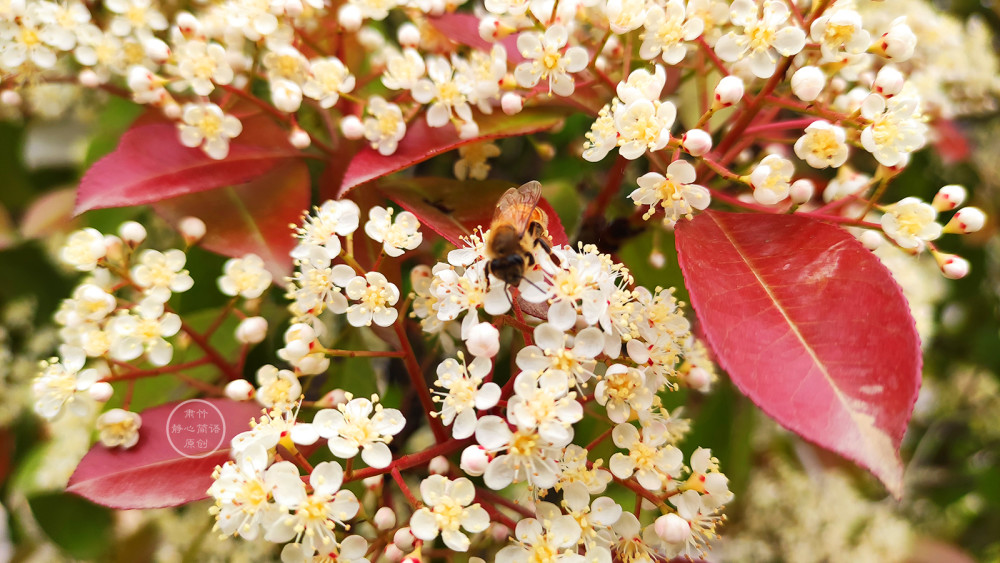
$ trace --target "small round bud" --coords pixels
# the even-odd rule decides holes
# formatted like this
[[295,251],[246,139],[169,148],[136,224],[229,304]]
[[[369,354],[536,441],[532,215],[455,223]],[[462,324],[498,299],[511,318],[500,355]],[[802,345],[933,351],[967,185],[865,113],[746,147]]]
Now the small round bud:
[[147,232],[143,225],[134,221],[126,221],[119,227],[118,231],[119,235],[124,242],[133,248],[143,242],[147,236]]
[[374,491],[378,489],[382,484],[384,478],[380,475],[374,475],[376,476],[369,477],[362,480],[363,485],[367,490]]
[[917,38],[913,31],[905,22],[906,17],[902,16],[897,18],[892,22],[888,31],[882,35],[881,40],[878,45],[886,57],[901,62],[907,60],[913,55],[917,42]]
[[347,402],[346,392],[342,389],[332,389],[316,402],[316,407],[327,408],[334,408]]
[[361,10],[356,4],[350,3],[344,3],[339,9],[337,13],[338,22],[345,31],[350,32],[354,32],[360,29],[363,20],[363,16]]
[[657,536],[667,543],[676,544],[686,542],[691,534],[691,527],[689,522],[675,513],[671,513],[658,517],[654,523],[654,530]]
[[419,28],[412,23],[406,22],[400,26],[397,32],[397,39],[401,47],[416,47],[419,45],[421,38]]
[[406,551],[412,549],[416,538],[413,535],[409,527],[402,527],[395,532],[393,538],[393,544],[401,550]]
[[970,263],[965,259],[959,256],[953,254],[935,253],[935,258],[944,276],[950,279],[961,279],[968,275],[970,271]]
[[162,111],[165,117],[169,119],[176,120],[181,118],[182,112],[182,107],[171,99],[162,106]]
[[176,14],[174,18],[177,29],[185,36],[190,36],[199,33],[201,28],[201,23],[194,15],[186,11],[181,11]]
[[479,125],[473,120],[468,121],[464,121],[459,128],[459,137],[462,139],[472,139],[479,136]]
[[814,101],[822,91],[826,84],[826,76],[820,68],[813,66],[807,66],[799,69],[794,73],[791,79],[791,87],[794,94],[801,100],[809,102]]
[[943,232],[948,233],[967,234],[976,232],[982,229],[986,221],[986,216],[984,212],[978,208],[974,207],[965,207],[956,212],[947,225],[945,225]]
[[811,200],[815,192],[815,185],[810,179],[800,179],[793,182],[790,186],[790,197],[793,202],[797,204],[802,204]]
[[394,527],[397,520],[396,515],[392,508],[387,506],[383,506],[374,514],[373,521],[379,531],[384,531]]
[[508,115],[514,115],[520,112],[523,108],[523,99],[519,94],[512,92],[507,92],[501,96],[501,107],[503,112]]
[[649,262],[651,266],[657,269],[660,269],[664,267],[666,263],[666,258],[664,254],[657,249],[651,251],[649,258]]
[[478,33],[481,39],[487,42],[491,43],[495,41],[499,38],[499,34],[500,22],[495,16],[485,16],[479,22],[478,29]]
[[20,94],[13,90],[5,90],[0,93],[0,101],[3,105],[8,106],[15,107],[20,106],[23,100]]
[[498,329],[489,323],[484,322],[473,326],[469,333],[469,337],[466,343],[469,352],[474,356],[492,358],[498,353],[500,346]]
[[867,230],[860,235],[859,240],[868,250],[874,250],[879,247],[885,242],[885,238],[878,232],[873,230]]
[[113,235],[104,235],[105,254],[110,259],[117,259],[122,256],[123,241],[117,236]]
[[433,475],[444,475],[448,473],[450,465],[447,459],[443,456],[437,456],[430,461],[428,467],[429,473]]
[[497,523],[492,524],[488,530],[489,535],[497,542],[502,542],[509,538],[511,530],[507,526]]
[[465,473],[471,476],[480,476],[484,473],[489,462],[489,456],[483,447],[478,445],[470,445],[461,453],[460,467]]
[[887,65],[880,69],[873,83],[873,91],[887,97],[891,97],[899,93],[902,89],[905,82],[905,78],[903,74],[893,66]]
[[143,43],[143,47],[148,57],[157,63],[164,63],[170,58],[171,52],[169,46],[163,40],[153,37],[146,39]]
[[941,212],[951,210],[957,208],[965,202],[967,195],[966,189],[962,185],[953,184],[942,187],[933,198],[932,205],[937,211]]
[[263,341],[267,335],[268,323],[266,319],[259,316],[244,318],[237,327],[235,334],[237,341],[241,343],[250,345],[259,343]]
[[729,75],[721,79],[715,90],[715,97],[716,105],[720,107],[727,107],[737,103],[741,100],[744,94],[744,83],[740,78],[734,75]]
[[238,379],[227,383],[224,389],[225,396],[235,401],[247,401],[253,399],[256,393],[255,387],[248,381],[244,379]]
[[690,154],[694,156],[702,156],[706,154],[712,149],[713,143],[711,135],[706,131],[699,129],[693,129],[686,132],[681,139],[683,148]]
[[537,153],[542,160],[549,161],[555,157],[556,151],[554,147],[551,143],[542,142],[536,144],[535,147]]
[[101,403],[107,402],[113,396],[113,388],[111,384],[107,382],[100,381],[91,385],[88,389],[89,396],[95,401]]
[[709,391],[711,386],[712,381],[711,374],[705,369],[698,367],[694,367],[689,370],[686,376],[686,380],[689,387],[700,392],[705,393]]
[[364,126],[359,117],[354,115],[347,115],[341,119],[339,126],[344,137],[350,140],[356,140],[362,138],[364,135]]
[[179,230],[185,241],[189,245],[195,244],[205,235],[206,229],[205,223],[198,217],[188,216],[181,219],[178,225]]
[[97,88],[101,83],[100,78],[92,69],[82,69],[78,76],[78,80],[81,85],[87,88]]
[[[485,560],[481,558],[477,557],[470,557],[469,559],[469,563],[485,563]],[[496,540],[499,541],[503,541],[501,540]]]
[[308,133],[301,129],[296,127],[289,135],[289,143],[294,147],[298,149],[303,149],[308,148],[311,144],[311,139]]
[[386,546],[383,553],[385,560],[391,563],[397,563],[401,562],[405,554],[394,544],[391,543]]

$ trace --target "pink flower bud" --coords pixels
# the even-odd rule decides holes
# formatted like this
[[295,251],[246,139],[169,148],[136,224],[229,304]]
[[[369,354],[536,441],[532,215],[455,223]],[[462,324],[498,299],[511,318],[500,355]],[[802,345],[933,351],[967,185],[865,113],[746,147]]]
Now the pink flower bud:
[[239,324],[236,330],[235,335],[238,342],[245,344],[256,344],[262,342],[265,338],[267,334],[268,326],[267,320],[259,316],[244,318]]
[[369,477],[362,480],[363,485],[367,490],[374,491],[378,489],[382,484],[384,478],[380,475],[374,475],[376,476]]
[[490,460],[488,454],[482,446],[476,445],[470,445],[462,453],[460,463],[460,468],[467,474],[471,476],[480,476],[485,472]]
[[105,403],[113,396],[113,388],[111,384],[107,382],[100,381],[91,385],[88,389],[88,393],[93,400],[100,403]]
[[375,514],[373,518],[373,522],[380,531],[384,531],[394,527],[397,520],[396,515],[392,508],[383,505]]
[[296,127],[289,135],[289,143],[294,147],[298,149],[303,149],[308,148],[311,144],[311,139],[308,133],[301,129]]
[[359,7],[352,3],[344,3],[339,9],[337,14],[338,22],[345,31],[350,32],[354,32],[360,29],[363,20],[363,16]]
[[873,84],[873,91],[881,94],[886,97],[891,97],[899,93],[902,89],[905,82],[905,78],[903,74],[890,64],[879,70]]
[[699,367],[693,367],[687,374],[686,380],[689,387],[703,393],[708,392],[712,383],[711,374],[706,370]]
[[419,28],[412,23],[406,22],[400,26],[397,32],[397,39],[401,47],[418,47],[421,38]]
[[959,256],[953,254],[935,253],[935,258],[944,276],[950,279],[961,279],[968,275],[970,268],[970,263],[965,259]]
[[715,99],[718,106],[727,107],[737,103],[741,100],[744,94],[744,85],[742,80],[738,76],[730,75],[721,79],[715,90]]
[[669,543],[676,544],[686,542],[691,534],[691,528],[690,523],[675,513],[670,513],[657,518],[654,523],[654,530],[658,537],[664,541]]
[[101,83],[100,77],[91,69],[82,69],[78,76],[78,80],[81,85],[87,88],[97,88]]
[[403,551],[399,549],[396,545],[390,543],[386,547],[384,551],[384,558],[390,563],[397,563],[401,562],[404,556]]
[[506,526],[502,524],[495,523],[490,526],[488,532],[493,539],[498,542],[502,542],[509,538],[511,530]]
[[682,146],[688,153],[694,156],[702,156],[706,154],[712,149],[713,143],[712,136],[707,132],[700,129],[693,129],[686,132],[682,137]]
[[395,532],[393,538],[393,544],[402,551],[407,551],[412,549],[416,538],[413,535],[409,527],[402,527]]
[[334,408],[347,402],[346,392],[342,389],[334,389],[325,394],[321,399],[317,401],[316,406],[323,408]]
[[958,211],[944,228],[943,232],[948,233],[966,234],[976,232],[982,229],[986,221],[986,216],[984,212],[978,208],[974,207],[965,207]]
[[339,126],[341,131],[345,138],[352,140],[361,139],[364,135],[364,125],[358,117],[354,115],[347,115],[341,119]]
[[127,221],[118,228],[119,235],[124,242],[133,248],[143,242],[147,235],[146,229],[140,223],[133,221]]
[[499,340],[499,331],[490,323],[483,322],[472,327],[466,344],[469,351],[473,356],[492,358],[498,353],[500,345]]
[[448,473],[450,465],[447,459],[443,456],[437,456],[430,461],[428,467],[429,473],[435,475],[444,475]]
[[800,179],[793,182],[790,186],[790,197],[793,202],[797,204],[802,204],[811,200],[815,192],[815,185],[811,180],[805,179]]
[[955,184],[942,187],[933,198],[932,205],[937,211],[941,212],[954,209],[963,204],[967,196],[967,191],[963,186]]
[[514,115],[520,112],[523,107],[523,99],[520,95],[513,92],[506,92],[501,98],[501,106],[504,113],[508,115]]
[[186,243],[190,245],[197,243],[205,235],[206,229],[205,223],[198,217],[188,216],[181,219],[178,225],[179,230]]
[[228,383],[224,389],[225,396],[235,401],[246,401],[252,399],[255,395],[256,390],[250,382],[244,379],[238,379]]
[[13,90],[5,90],[0,93],[0,104],[7,106],[15,107],[20,106],[23,100],[20,94]]
[[822,70],[814,66],[807,66],[799,69],[793,74],[791,81],[791,87],[793,92],[799,99],[809,102],[814,101],[822,91],[826,84],[826,77]]

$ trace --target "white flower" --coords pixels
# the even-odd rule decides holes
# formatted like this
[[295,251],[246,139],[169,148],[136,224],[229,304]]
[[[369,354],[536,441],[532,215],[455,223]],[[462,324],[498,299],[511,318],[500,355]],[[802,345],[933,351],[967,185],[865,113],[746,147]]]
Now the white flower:
[[888,207],[881,219],[882,230],[900,246],[907,249],[924,249],[925,242],[937,239],[942,233],[942,226],[936,222],[937,212],[932,206],[915,197],[907,197]]
[[514,482],[527,481],[529,485],[541,489],[551,488],[556,482],[558,469],[556,461],[561,453],[559,447],[542,439],[534,429],[522,429],[512,432],[506,421],[497,416],[489,415],[479,419],[475,433],[476,441],[486,450],[491,453],[506,452],[493,458],[489,463],[483,476],[485,484],[490,488],[496,490],[502,489]]
[[85,392],[101,377],[95,368],[82,370],[86,359],[83,351],[77,348],[63,346],[60,350],[62,357],[61,361],[54,358],[41,364],[41,371],[34,381],[32,388],[35,396],[34,411],[40,416],[50,421],[61,413],[64,406],[69,405],[73,411],[78,413],[88,405],[77,395]]
[[614,364],[608,368],[607,372],[602,376],[595,389],[595,398],[598,403],[606,407],[609,418],[616,423],[626,423],[634,411],[640,412],[649,410],[652,405],[656,389],[652,388],[642,370],[631,368],[621,364]]
[[365,232],[372,240],[382,243],[384,252],[391,257],[398,257],[406,250],[416,249],[422,241],[422,235],[419,231],[420,224],[415,215],[407,211],[400,212],[393,221],[394,210],[375,206],[369,210],[369,220],[365,225]]
[[534,328],[534,344],[521,349],[516,356],[517,366],[521,369],[540,373],[549,370],[562,372],[579,385],[583,385],[594,376],[595,357],[604,350],[604,334],[599,328],[589,327],[582,330],[574,336],[565,333],[550,323],[543,323]]
[[863,147],[874,155],[877,161],[886,166],[905,165],[909,158],[909,154],[923,147],[926,140],[927,127],[919,108],[919,98],[912,95],[898,95],[887,100],[876,94],[871,94],[862,105],[862,116],[872,122],[862,130],[860,138]]
[[609,469],[617,478],[626,479],[634,475],[641,486],[652,491],[658,491],[664,489],[671,490],[677,485],[672,481],[679,476],[683,460],[683,454],[675,447],[667,443],[669,435],[662,424],[652,423],[644,426],[641,434],[632,424],[625,423],[617,425],[611,435],[616,446],[630,450],[628,454],[614,453],[609,462]]
[[469,549],[470,541],[468,537],[461,529],[471,533],[483,532],[490,524],[489,514],[478,503],[470,505],[475,496],[475,488],[471,481],[465,478],[459,478],[452,481],[442,475],[431,475],[422,481],[420,487],[421,497],[425,505],[414,512],[410,520],[410,531],[417,538],[424,541],[431,541],[440,534],[448,548],[454,551],[464,552]]
[[303,94],[300,86],[295,81],[277,77],[271,77],[269,81],[270,96],[272,103],[278,110],[289,113],[295,113],[301,106],[302,98]]
[[107,0],[104,7],[117,15],[112,18],[109,28],[115,35],[124,36],[131,34],[139,35],[143,32],[165,30],[168,25],[166,18],[152,6],[152,0]]
[[300,255],[295,258],[298,269],[293,275],[287,296],[295,301],[290,307],[297,316],[310,315],[319,315],[327,307],[333,312],[339,314],[346,312],[348,305],[347,299],[340,291],[356,274],[355,270],[346,264],[331,265],[331,258],[328,250],[319,246],[301,245],[292,251]]
[[846,131],[841,127],[833,125],[824,120],[818,120],[806,127],[804,135],[798,139],[794,145],[795,154],[801,159],[805,160],[810,166],[820,169],[829,167],[838,168],[846,162],[849,153],[846,141]]
[[[603,545],[605,532],[616,523],[623,513],[622,507],[609,497],[597,497],[591,504],[591,496],[587,488],[582,483],[568,483],[563,488],[563,503],[569,515],[576,520],[581,529],[580,543],[584,545],[591,556],[595,555],[594,551],[608,549]],[[550,520],[559,516],[560,512],[555,506],[549,503],[539,503],[536,511],[543,520]]]
[[214,498],[217,504],[209,510],[217,517],[216,528],[226,535],[237,534],[248,540],[256,539],[260,532],[261,526],[274,522],[282,512],[276,504],[271,501],[271,495],[277,483],[287,479],[294,472],[294,479],[298,481],[298,470],[289,462],[278,463],[268,469],[268,455],[263,447],[257,445],[249,447],[236,461],[230,461],[215,470],[213,474],[214,481],[207,493]]
[[266,270],[263,260],[255,254],[248,254],[240,258],[234,258],[227,261],[224,266],[224,275],[217,280],[221,292],[230,296],[238,296],[248,299],[259,298],[270,285],[272,280],[272,274]]
[[609,0],[605,6],[605,10],[609,23],[610,28],[614,33],[622,35],[636,29],[642,25],[646,14],[646,2],[643,0]]
[[762,204],[771,205],[778,203],[788,197],[790,189],[790,183],[794,169],[792,162],[778,155],[772,154],[767,156],[755,167],[750,176],[751,185],[754,189],[753,196],[756,201]]
[[707,188],[693,183],[696,177],[695,168],[685,160],[676,160],[669,165],[665,176],[655,172],[647,173],[637,179],[638,188],[629,195],[636,205],[649,205],[650,209],[644,215],[644,219],[649,219],[655,212],[658,204],[664,211],[664,223],[673,224],[682,217],[691,218],[694,210],[702,210],[708,207],[711,197]]
[[294,373],[288,370],[280,370],[272,365],[264,365],[257,370],[257,380],[259,387],[256,396],[259,403],[265,407],[283,410],[289,408],[298,401],[302,391],[301,385]]
[[891,59],[895,62],[903,62],[909,59],[913,55],[917,42],[917,38],[913,31],[906,23],[906,16],[900,16],[891,23],[889,30],[885,32],[877,43],[878,46],[887,58]]
[[346,296],[359,302],[348,306],[346,311],[348,322],[353,326],[370,326],[373,322],[380,326],[389,326],[395,322],[398,316],[398,311],[394,307],[399,297],[399,290],[395,285],[387,281],[384,275],[378,272],[368,272],[364,277],[356,276],[348,282],[345,288]]
[[372,96],[368,102],[366,110],[369,116],[364,119],[364,136],[371,144],[372,148],[378,150],[381,155],[389,155],[395,152],[399,142],[406,133],[406,125],[401,110],[398,105],[388,102],[378,96]]
[[564,50],[569,38],[568,32],[564,26],[556,24],[548,28],[544,35],[536,32],[523,32],[518,36],[517,45],[522,56],[527,60],[516,67],[514,74],[519,86],[532,89],[540,80],[548,79],[548,92],[562,96],[571,96],[576,88],[571,73],[579,72],[587,66],[589,59],[586,51],[582,47],[576,46]]
[[591,495],[602,494],[606,489],[608,484],[612,479],[611,473],[601,468],[598,463],[588,465],[588,452],[585,448],[571,443],[565,449],[562,456],[559,460],[559,481],[565,486],[576,484],[582,485]]
[[722,518],[716,514],[718,506],[707,505],[705,501],[711,501],[710,497],[706,495],[699,495],[696,491],[689,490],[669,498],[670,502],[677,507],[677,515],[690,525],[690,533],[686,539],[686,544],[679,554],[693,556],[703,551],[703,546],[716,537],[716,527]]
[[415,101],[422,104],[430,104],[426,114],[427,124],[432,127],[442,127],[449,122],[453,114],[464,122],[472,122],[473,118],[466,94],[471,89],[471,85],[464,81],[461,76],[457,75],[447,59],[439,56],[432,56],[427,59],[427,74],[429,78],[419,79],[413,87],[412,94]]
[[687,49],[684,42],[693,40],[700,36],[704,28],[704,20],[697,18],[686,18],[684,2],[677,0],[668,0],[665,7],[658,5],[654,5],[648,9],[645,16],[643,40],[639,52],[641,58],[649,60],[654,59],[658,55],[662,55],[662,60],[666,63],[672,65],[679,63],[686,56]]
[[62,262],[81,271],[92,271],[97,265],[98,261],[106,255],[106,247],[103,234],[91,227],[72,232],[60,252],[60,258]]
[[96,422],[96,426],[99,433],[100,442],[107,448],[120,447],[124,449],[131,448],[139,441],[139,429],[142,423],[141,417],[136,413],[117,408],[101,413]]
[[310,64],[309,77],[302,86],[302,91],[305,96],[317,100],[321,108],[331,108],[338,102],[340,94],[350,93],[355,87],[356,79],[339,59],[335,57],[327,57],[312,60]]
[[437,366],[437,380],[433,383],[439,387],[446,389],[446,393],[436,392],[435,402],[441,402],[440,415],[445,425],[452,425],[452,436],[461,440],[474,434],[477,418],[475,410],[487,410],[496,405],[499,400],[501,393],[499,386],[491,382],[483,384],[483,381],[493,367],[489,358],[477,357],[468,365],[460,355],[460,362],[450,357]]
[[318,558],[321,560],[326,559],[340,563],[370,563],[367,558],[368,542],[365,538],[359,535],[352,535],[345,538],[339,545],[325,546],[323,551],[315,558],[307,553],[302,544],[293,542],[285,545],[281,552],[281,563],[308,563],[314,561]]
[[200,147],[211,158],[219,160],[223,159],[228,155],[230,139],[234,138],[242,132],[242,125],[236,117],[224,113],[220,107],[211,103],[185,104],[182,116],[183,123],[179,124],[180,140],[182,144],[188,147]]
[[810,27],[810,34],[813,40],[819,43],[824,60],[832,62],[839,62],[844,53],[856,54],[863,53],[869,46],[871,39],[870,34],[863,27],[862,17],[856,10],[831,8],[814,20]]
[[181,322],[179,316],[172,312],[164,313],[164,303],[152,298],[147,298],[133,308],[132,314],[123,310],[109,321],[106,329],[113,337],[109,352],[110,357],[118,361],[131,361],[145,353],[149,363],[158,366],[167,365],[172,358],[173,350],[171,344],[164,339],[173,336],[180,330]]
[[615,127],[618,134],[617,142],[621,156],[633,161],[647,151],[653,152],[662,149],[670,141],[670,131],[676,117],[676,108],[672,102],[651,101],[644,98],[640,98],[617,105],[613,114]]
[[728,62],[736,62],[748,56],[751,71],[757,77],[768,78],[775,72],[777,58],[774,51],[785,57],[792,56],[801,51],[805,44],[805,32],[794,25],[783,26],[791,14],[787,5],[779,0],[767,0],[763,5],[763,14],[758,18],[758,8],[754,0],[734,0],[730,9],[731,22],[738,28],[742,28],[742,33],[733,30],[720,38],[715,46],[716,52],[721,59]]
[[142,288],[147,296],[161,302],[169,301],[172,292],[185,292],[193,286],[193,280],[184,266],[186,261],[186,256],[183,251],[176,249],[170,249],[164,253],[151,249],[146,249],[138,255],[138,264],[133,267],[130,273],[133,281],[138,287]]
[[496,556],[498,563],[534,563],[538,562],[555,563],[584,563],[587,559],[571,550],[579,543],[581,528],[575,519],[568,515],[561,515],[549,520],[539,521],[533,518],[525,518],[518,522],[515,531],[516,544],[506,546],[498,552]]
[[533,371],[522,371],[515,379],[515,395],[507,402],[507,420],[522,430],[537,429],[538,435],[544,440],[559,446],[568,444],[573,438],[573,424],[583,419],[583,411],[581,403],[577,401],[575,392],[567,392],[570,384],[568,373],[559,369],[540,374]]
[[486,161],[490,158],[500,155],[501,150],[495,143],[488,141],[463,144],[458,150],[460,159],[455,162],[454,167],[455,176],[460,180],[471,179],[477,179],[482,180],[486,178],[490,170],[490,164]]
[[337,235],[346,236],[352,233],[358,228],[360,220],[360,210],[355,202],[345,199],[343,200],[327,200],[311,214],[305,217],[302,225],[296,229],[296,236],[300,241],[291,253],[293,258],[302,259],[308,255],[310,247],[315,246],[323,247],[331,260],[338,257],[342,249],[341,241]]
[[343,459],[351,459],[361,452],[362,459],[371,467],[384,468],[392,462],[392,455],[387,445],[392,440],[392,436],[400,432],[405,424],[405,419],[397,409],[386,409],[365,398],[351,398],[348,403],[340,405],[335,409],[323,409],[316,413],[312,425],[320,437],[327,438],[330,451],[335,455]]
[[229,84],[234,79],[234,71],[228,61],[225,49],[222,45],[215,43],[207,43],[197,38],[183,43],[175,49],[177,63],[177,73],[191,88],[194,93],[200,96],[207,96],[212,93],[216,84],[223,85]]
[[283,44],[272,48],[265,53],[262,58],[263,65],[267,71],[268,79],[272,82],[276,79],[283,79],[289,81],[297,87],[303,83],[309,73],[309,61],[300,51],[288,44]]
[[412,48],[405,48],[402,53],[393,52],[388,57],[386,63],[386,70],[382,73],[381,80],[386,87],[395,90],[408,90],[413,88],[424,74],[426,69],[426,65],[420,53]]
[[618,134],[612,109],[621,102],[615,98],[613,104],[607,104],[599,110],[598,116],[585,136],[586,140],[582,155],[585,160],[592,162],[600,161],[613,149],[618,145]]
[[356,515],[361,505],[351,491],[340,489],[343,479],[343,469],[335,462],[321,462],[314,467],[308,479],[313,493],[307,494],[304,484],[298,477],[298,470],[293,466],[286,471],[289,477],[294,473],[295,479],[277,479],[273,492],[274,499],[279,505],[292,511],[292,515],[281,515],[267,530],[265,540],[280,543],[292,540],[301,545],[302,554],[309,558],[318,551],[322,556],[336,550],[335,524],[348,529],[346,522]]

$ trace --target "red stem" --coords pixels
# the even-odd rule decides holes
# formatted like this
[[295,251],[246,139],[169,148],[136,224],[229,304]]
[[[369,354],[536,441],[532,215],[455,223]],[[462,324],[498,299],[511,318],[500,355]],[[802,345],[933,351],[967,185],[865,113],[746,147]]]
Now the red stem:
[[404,323],[404,317],[400,317],[393,327],[400,342],[403,354],[402,358],[411,381],[411,385],[417,394],[437,443],[440,444],[448,440],[448,434],[440,420],[432,415],[436,410],[428,387],[405,330]]

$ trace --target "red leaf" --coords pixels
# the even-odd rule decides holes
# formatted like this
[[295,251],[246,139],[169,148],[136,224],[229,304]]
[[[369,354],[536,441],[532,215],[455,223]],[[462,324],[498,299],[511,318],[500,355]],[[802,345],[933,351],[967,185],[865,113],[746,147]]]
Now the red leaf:
[[229,155],[223,160],[212,160],[199,149],[180,145],[176,124],[150,114],[138,120],[123,136],[116,150],[96,162],[84,175],[77,193],[76,212],[81,213],[90,209],[138,205],[225,186],[246,182],[268,171],[284,160],[302,156],[287,143],[287,133],[268,116],[255,108],[238,108],[231,112],[241,118],[243,132],[231,142]]
[[[439,32],[449,39],[459,44],[468,46],[489,53],[493,44],[483,40],[479,33],[479,18],[469,13],[450,13],[435,17],[428,18],[428,22]],[[512,34],[498,41],[506,49],[508,61],[515,64],[525,61],[516,46],[516,35]]]
[[530,134],[551,128],[563,119],[563,111],[553,108],[529,108],[512,117],[497,111],[490,115],[476,115],[481,136],[471,139],[460,139],[453,126],[434,128],[427,125],[422,114],[411,124],[394,154],[385,157],[369,146],[361,149],[351,161],[346,171],[340,193],[341,197],[355,186],[406,168],[440,154],[470,143],[497,138]]
[[192,450],[205,457],[185,457],[175,448],[186,451],[175,437],[173,446],[170,439],[172,426],[179,421],[184,421],[184,407],[174,410],[185,401],[167,404],[143,411],[139,442],[129,450],[109,449],[99,443],[93,446],[77,467],[70,480],[66,490],[105,506],[122,509],[156,508],[180,505],[207,497],[207,490],[213,482],[211,475],[215,466],[225,463],[229,458],[229,444],[234,436],[249,429],[250,418],[260,417],[262,408],[255,402],[237,402],[225,399],[199,399],[215,407],[217,412],[199,402],[190,403],[192,409],[204,408],[208,415],[201,419],[209,424],[217,422],[220,416],[225,422],[221,438],[214,434],[208,434],[219,447],[207,456],[203,453],[210,450]]
[[206,233],[200,244],[206,249],[226,256],[239,257],[247,253],[255,253],[263,258],[274,279],[278,283],[291,273],[292,264],[289,254],[295,244],[289,225],[300,221],[310,202],[310,179],[307,167],[301,160],[290,160],[247,183],[234,187],[201,192],[154,203],[153,208],[162,216],[175,225],[185,216],[200,217],[207,225]]
[[937,119],[932,125],[935,136],[934,145],[937,152],[944,164],[951,165],[969,160],[972,153],[972,148],[966,135],[955,121],[945,119]]
[[742,392],[779,423],[808,440],[840,454],[871,470],[897,498],[901,495],[903,469],[898,450],[919,389],[921,364],[920,342],[906,301],[887,269],[852,236],[841,228],[799,216],[708,212],[678,224],[676,239],[679,260],[695,311],[722,366]]
[[[497,180],[473,181],[463,181],[441,178],[423,177],[397,180],[380,183],[379,188],[389,199],[417,216],[421,223],[439,234],[455,246],[463,246],[461,237],[469,235],[476,227],[489,228],[497,202],[505,191],[514,186],[508,182]],[[539,208],[547,213],[549,220],[548,230],[555,245],[569,244],[568,238],[558,216],[548,202],[543,197],[539,202]]]

